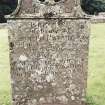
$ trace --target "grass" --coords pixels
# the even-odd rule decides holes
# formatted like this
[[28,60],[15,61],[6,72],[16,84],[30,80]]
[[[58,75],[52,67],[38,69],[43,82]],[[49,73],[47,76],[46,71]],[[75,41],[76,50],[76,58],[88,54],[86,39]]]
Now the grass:
[[101,24],[92,24],[91,26],[91,30],[90,45],[89,60],[89,66],[88,81],[87,96],[89,97],[88,100],[88,102],[90,97],[91,97],[90,101],[92,99],[94,103],[93,105],[105,105],[105,24],[103,23]]
[[[92,24],[91,27],[90,45],[89,58],[89,64],[88,79],[87,96],[87,103],[89,103],[89,105],[105,105],[105,92],[104,94],[105,88],[105,24],[103,23],[101,24]],[[6,30],[0,30],[0,105],[11,105],[11,101],[10,103],[11,98],[10,81],[9,66],[9,62],[8,45],[8,37],[7,39],[8,31]]]
[[7,29],[3,30],[5,29],[0,29],[0,105],[10,105],[10,101],[11,97],[10,92],[10,80],[9,76],[10,78],[9,69],[10,71],[9,67],[10,69],[9,64],[9,56],[8,51],[9,53],[8,48],[8,40],[7,36],[8,34],[8,30]]

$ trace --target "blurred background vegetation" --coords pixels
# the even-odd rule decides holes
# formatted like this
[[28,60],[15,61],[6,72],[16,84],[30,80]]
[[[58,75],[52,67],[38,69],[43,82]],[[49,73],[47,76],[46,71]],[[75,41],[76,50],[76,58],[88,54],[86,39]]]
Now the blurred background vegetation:
[[7,15],[11,13],[15,10],[17,6],[18,0],[0,0],[0,23],[6,23],[6,18],[5,20],[4,15]]
[[17,3],[18,0],[0,0],[0,13],[5,14],[3,15],[7,15],[14,11],[15,7],[16,9]]
[[88,14],[94,15],[98,15],[99,12],[105,12],[105,0],[81,0],[81,5],[84,11]]

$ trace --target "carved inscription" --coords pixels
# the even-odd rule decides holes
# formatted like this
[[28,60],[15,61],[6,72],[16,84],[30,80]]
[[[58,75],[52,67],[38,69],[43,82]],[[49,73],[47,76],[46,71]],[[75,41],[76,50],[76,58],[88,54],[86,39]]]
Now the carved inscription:
[[[41,20],[35,19],[37,20],[23,20],[23,23],[18,20],[12,24],[13,31],[14,31],[9,40],[14,46],[11,50],[11,54],[10,56],[12,65],[11,66],[12,70],[11,71],[12,78],[13,96],[13,105],[43,105],[43,104],[47,105],[51,104],[52,105],[84,105],[85,97],[86,79],[87,75],[88,45],[89,34],[88,25],[87,21],[82,19],[78,21],[76,20],[71,20],[67,19],[65,20],[53,19],[49,20],[39,19]],[[18,25],[16,27],[14,23]]]

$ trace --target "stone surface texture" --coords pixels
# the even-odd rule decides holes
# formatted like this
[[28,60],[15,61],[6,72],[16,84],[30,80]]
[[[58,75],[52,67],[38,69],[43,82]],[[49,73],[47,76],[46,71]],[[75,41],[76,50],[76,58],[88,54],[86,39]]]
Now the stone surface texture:
[[[15,18],[8,18],[9,30],[9,35],[10,57],[11,70],[12,90],[12,95],[13,99],[12,104],[15,105],[85,105],[85,100],[87,81],[88,57],[89,35],[90,30],[89,27],[89,22],[87,18],[82,17],[81,12],[75,8],[79,6],[79,0],[60,0],[59,2],[55,2],[52,0],[47,0],[43,2],[36,0],[23,0],[20,10],[18,14]],[[74,14],[74,8],[77,12]]]
[[[20,6],[20,3],[19,3],[20,9],[19,11],[16,11],[18,15],[16,16],[19,17],[24,18],[28,17],[27,18],[29,17],[38,18],[46,18],[45,15],[48,15],[48,17],[55,18],[67,18],[76,17],[80,18],[79,17],[83,18],[84,16],[86,19],[87,15],[82,11],[80,4],[80,0],[19,0],[19,2],[23,2],[21,4]],[[57,1],[59,2],[54,2]]]

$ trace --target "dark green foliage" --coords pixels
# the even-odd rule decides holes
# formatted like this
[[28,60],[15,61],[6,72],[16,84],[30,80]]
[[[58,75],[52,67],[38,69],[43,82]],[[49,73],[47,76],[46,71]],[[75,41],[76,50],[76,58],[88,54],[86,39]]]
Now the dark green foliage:
[[0,0],[0,12],[2,12],[2,14],[7,15],[13,12],[15,9],[17,5],[17,0]]
[[105,12],[105,0],[81,0],[81,5],[84,11],[88,14],[93,14],[91,15],[96,14],[96,15],[100,12]]
[[7,15],[13,12],[16,8],[18,0],[0,0],[0,23],[5,23],[6,22],[6,18],[5,20],[4,15]]

